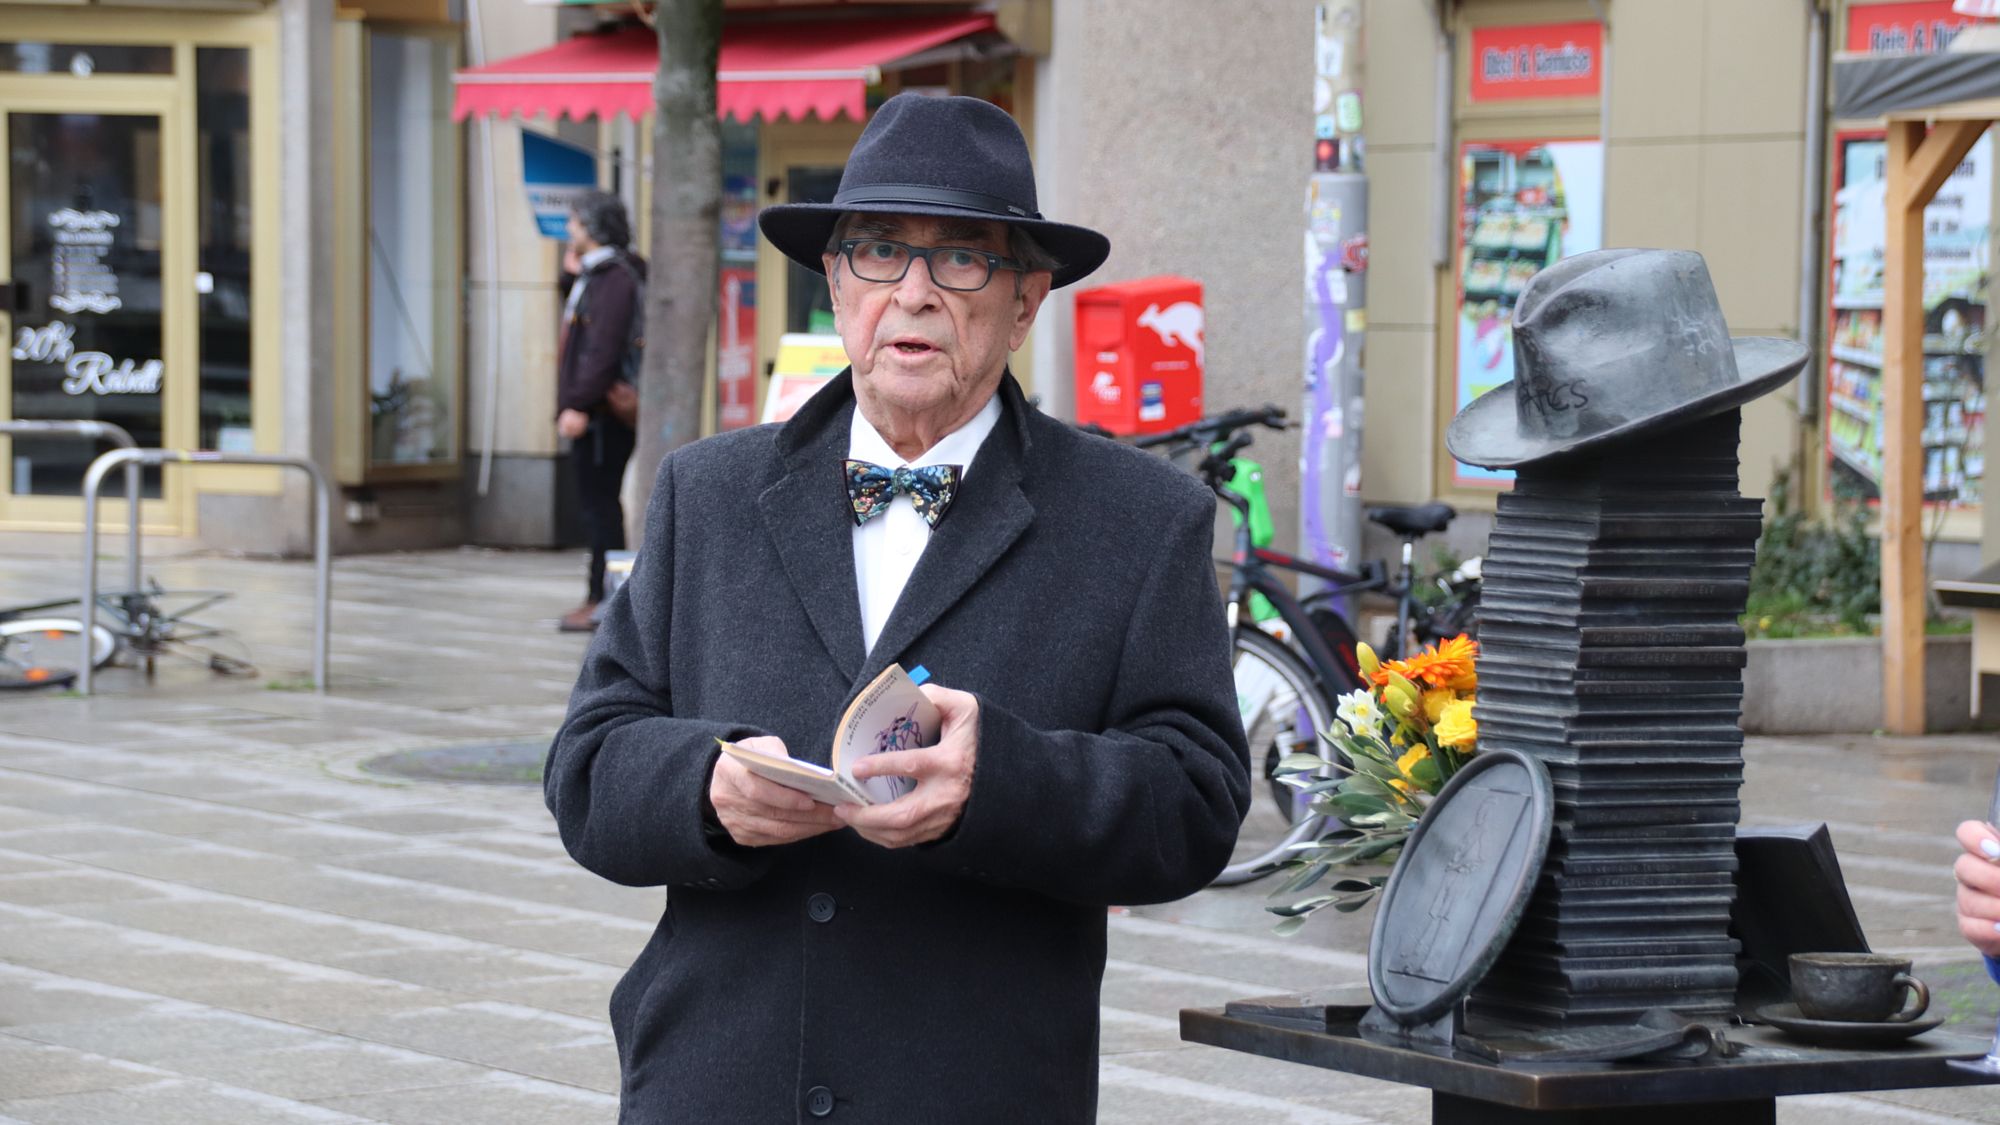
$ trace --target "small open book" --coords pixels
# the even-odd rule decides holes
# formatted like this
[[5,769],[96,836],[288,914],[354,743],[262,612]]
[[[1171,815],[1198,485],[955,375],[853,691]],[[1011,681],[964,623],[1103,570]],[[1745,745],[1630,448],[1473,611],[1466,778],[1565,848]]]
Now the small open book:
[[915,786],[912,779],[900,777],[854,778],[850,770],[853,763],[871,754],[927,747],[938,741],[941,720],[935,707],[917,686],[926,675],[920,667],[915,679],[898,664],[891,664],[863,689],[847,709],[837,728],[830,756],[831,768],[777,754],[765,753],[718,738],[721,749],[757,775],[790,787],[826,804],[856,803],[868,806],[890,802]]

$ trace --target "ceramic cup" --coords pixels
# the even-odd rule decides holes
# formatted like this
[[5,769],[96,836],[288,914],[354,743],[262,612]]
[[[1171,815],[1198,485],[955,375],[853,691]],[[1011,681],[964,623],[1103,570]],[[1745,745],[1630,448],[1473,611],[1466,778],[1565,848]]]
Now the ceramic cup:
[[[1798,953],[1789,957],[1793,996],[1801,1013],[1810,1019],[1851,1022],[1907,1022],[1923,1014],[1929,1004],[1929,990],[1923,982],[1910,975],[1911,959],[1882,954],[1864,953]],[[1915,994],[1914,1005],[1902,1009],[1905,991]]]

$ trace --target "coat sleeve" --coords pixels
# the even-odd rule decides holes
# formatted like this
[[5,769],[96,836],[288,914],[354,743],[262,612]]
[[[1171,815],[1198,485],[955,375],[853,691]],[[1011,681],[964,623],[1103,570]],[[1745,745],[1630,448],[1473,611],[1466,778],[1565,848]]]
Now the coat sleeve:
[[982,695],[978,747],[971,793],[955,832],[922,852],[961,876],[1095,905],[1174,901],[1204,887],[1228,862],[1249,801],[1248,752],[1236,704],[1228,635],[1210,557],[1213,502],[1188,512],[1170,532],[1141,589],[1119,653],[1103,733],[1039,730]]
[[705,827],[708,785],[718,754],[715,738],[737,740],[766,732],[750,726],[675,716],[669,662],[674,613],[674,457],[662,463],[647,513],[643,542],[630,578],[607,604],[603,620],[588,649],[562,725],[552,745],[544,775],[545,798],[566,849],[582,866],[614,882],[636,886],[672,884],[724,891],[750,885],[769,867],[768,855],[745,848]]
[[622,372],[625,356],[631,340],[635,284],[631,272],[622,266],[613,265],[593,272],[580,300],[582,307],[573,330],[580,337],[572,344],[579,351],[570,377],[559,389],[559,407],[588,413],[602,403],[610,387]]

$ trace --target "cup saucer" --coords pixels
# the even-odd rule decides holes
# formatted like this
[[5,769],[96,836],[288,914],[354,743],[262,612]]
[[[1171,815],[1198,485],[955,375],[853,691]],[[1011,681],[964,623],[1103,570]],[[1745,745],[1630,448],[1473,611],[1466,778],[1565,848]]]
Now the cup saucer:
[[1859,1048],[1889,1045],[1924,1033],[1942,1025],[1944,1015],[1929,1015],[1902,1022],[1861,1022],[1818,1020],[1804,1016],[1794,1002],[1762,1006],[1756,1013],[1759,1019],[1798,1039],[1823,1046]]

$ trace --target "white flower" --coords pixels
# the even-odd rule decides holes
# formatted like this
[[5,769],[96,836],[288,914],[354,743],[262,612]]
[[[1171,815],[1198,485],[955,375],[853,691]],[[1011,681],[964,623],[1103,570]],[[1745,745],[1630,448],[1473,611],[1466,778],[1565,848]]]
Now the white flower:
[[1371,692],[1364,689],[1358,689],[1338,697],[1336,712],[1338,718],[1357,736],[1380,736],[1386,718]]

